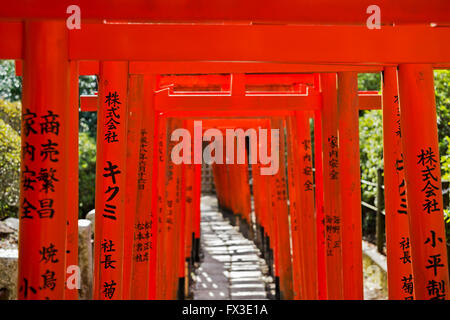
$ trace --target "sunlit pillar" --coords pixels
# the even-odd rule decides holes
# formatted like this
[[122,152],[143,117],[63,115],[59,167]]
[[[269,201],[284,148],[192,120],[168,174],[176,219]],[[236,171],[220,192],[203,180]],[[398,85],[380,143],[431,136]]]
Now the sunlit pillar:
[[405,176],[407,192],[407,203],[410,226],[410,242],[412,257],[415,298],[419,300],[430,299],[448,299],[449,281],[445,229],[443,217],[443,204],[440,162],[438,145],[437,124],[433,72],[432,65],[419,65],[405,64],[399,66],[398,78],[399,86],[402,142],[405,170]]
[[97,156],[96,179],[96,199],[94,265],[94,299],[109,300],[123,299],[124,228],[125,210],[126,180],[127,125],[128,62],[100,62],[98,118],[97,123]]
[[[272,129],[278,129],[279,135],[278,141],[270,141],[271,146],[270,150],[272,150],[272,144],[278,144],[279,160],[278,170],[271,175],[272,190],[271,195],[272,208],[271,213],[275,223],[277,241],[275,249],[276,260],[275,267],[279,279],[280,295],[280,299],[285,300],[292,300],[293,296],[293,286],[290,237],[289,228],[287,200],[287,184],[285,170],[285,145],[284,122],[281,118],[273,121]],[[272,136],[269,130],[268,135]]]
[[69,154],[68,171],[68,184],[70,187],[70,194],[67,206],[67,233],[66,248],[67,258],[66,263],[67,267],[65,300],[78,300],[78,289],[81,284],[81,275],[79,274],[78,259],[78,229],[79,207],[78,185],[79,181],[78,164],[79,112],[79,88],[78,61],[70,61],[70,100],[68,113],[70,120],[68,124],[70,135],[67,149]]
[[315,202],[316,224],[316,235],[317,239],[316,243],[317,251],[318,293],[318,299],[322,300],[326,299],[327,295],[326,259],[325,230],[324,205],[323,182],[324,184],[323,171],[323,149],[322,126],[322,110],[317,110],[314,114],[314,166],[315,170],[314,174],[315,180]]
[[340,72],[338,75],[338,82],[339,154],[340,180],[342,223],[342,244],[343,266],[344,300],[363,300],[363,277],[362,254],[362,224],[361,201],[360,168],[359,135],[359,114],[358,99],[357,76],[357,72]]
[[64,22],[25,22],[24,39],[23,92],[22,109],[20,202],[19,213],[20,225],[19,240],[18,299],[64,299],[66,275],[66,244],[67,218],[72,218],[73,208],[69,209],[69,215],[66,207],[74,205],[72,187],[68,182],[73,178],[68,171],[72,168],[69,164],[73,150],[69,151],[77,134],[75,122],[77,118],[71,118],[73,105],[70,100],[70,71],[68,57],[68,33]]
[[412,271],[412,263],[410,243],[409,223],[407,205],[407,199],[403,156],[401,139],[402,141],[399,101],[397,83],[397,69],[394,67],[385,67],[383,74],[383,88],[382,92],[383,96],[383,148],[384,170],[384,185],[386,232],[387,263],[388,271],[387,275],[389,299],[399,300],[406,299],[413,299],[414,295],[414,289]]
[[338,131],[337,93],[336,82],[336,74],[321,74],[321,82],[323,98],[322,127],[323,167],[324,217],[325,231],[326,261],[327,289],[327,298],[331,300],[343,299],[343,273],[342,250],[342,217],[340,205],[340,173],[339,154]]
[[135,234],[146,234],[135,223],[137,213],[136,210],[138,170],[138,163],[141,157],[140,150],[140,142],[142,111],[143,89],[143,75],[130,75],[128,79],[128,111],[126,115],[128,123],[127,130],[126,170],[126,184],[124,230],[124,252],[123,275],[123,300],[130,300],[130,289],[133,284],[131,275],[132,267],[137,256],[140,252],[135,255],[133,246],[141,243],[143,239],[135,239]]
[[297,185],[298,183],[298,193],[300,217],[299,224],[300,224],[301,248],[303,252],[303,265],[304,298],[310,300],[314,300],[318,298],[318,294],[317,249],[316,222],[314,198],[314,188],[311,135],[310,131],[309,114],[305,112],[296,112],[295,118],[297,123],[296,127],[297,143],[296,148],[298,176]]

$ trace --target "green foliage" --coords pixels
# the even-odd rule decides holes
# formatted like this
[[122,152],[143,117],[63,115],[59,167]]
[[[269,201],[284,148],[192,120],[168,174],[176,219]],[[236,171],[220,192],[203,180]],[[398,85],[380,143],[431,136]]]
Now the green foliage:
[[[368,111],[359,111],[360,150],[361,179],[375,183],[377,182],[377,169],[383,166],[382,115],[381,110],[372,110]],[[358,90],[363,91],[377,91],[381,89],[381,77],[380,73],[366,73],[362,74],[358,74]],[[375,240],[375,235],[376,213],[363,207],[363,233],[365,237],[371,240]],[[371,204],[375,204],[377,191],[375,187],[362,183],[361,188],[362,193],[361,196],[362,201]]]
[[362,74],[358,74],[358,90],[365,91],[376,91],[381,90],[381,74],[379,73],[360,73]]
[[21,128],[21,106],[20,102],[11,102],[4,100],[0,100],[0,117],[4,122],[4,123],[8,125],[20,134]]
[[[376,183],[377,177],[377,168],[383,168],[383,148],[382,125],[382,115],[381,110],[369,110],[364,112],[362,116],[360,116],[359,126],[360,136],[360,145],[361,177],[362,179]],[[363,199],[370,203],[374,203],[374,199],[376,191],[376,187],[362,184]]]
[[19,196],[20,155],[20,146],[21,142],[20,135],[20,113],[21,108],[19,102],[9,102],[0,100],[0,219],[9,216],[17,216]]
[[440,70],[435,72],[435,81],[436,103],[438,122],[439,149],[441,157],[441,164],[443,180],[450,180],[450,70]]
[[[91,137],[96,137],[97,119],[97,112],[80,112],[80,122],[79,120],[80,128],[80,132],[88,132]],[[97,80],[95,76],[79,76],[79,89],[80,95],[93,95],[97,92],[98,88]]]
[[[377,182],[377,168],[383,168],[382,114],[380,110],[370,110],[362,112],[359,119],[360,145],[361,179],[375,183]],[[375,231],[375,227],[376,213],[368,209],[367,214],[363,214],[363,233],[367,236],[372,236]],[[377,188],[367,184],[361,183],[361,197],[364,202],[374,205],[376,202]]]
[[442,176],[442,180],[445,181],[450,181],[450,137],[446,136],[448,137],[444,137],[445,142],[446,140],[447,145],[447,149],[445,153],[446,154],[441,154],[441,160]]
[[[79,139],[79,212],[80,218],[84,218],[87,213],[95,207],[95,185],[96,163],[96,141],[97,119],[97,112],[80,112],[79,117],[79,126],[80,130]],[[80,76],[79,83],[79,91],[81,95],[93,95],[97,92],[98,88],[97,80],[95,76]]]
[[91,137],[96,138],[97,122],[97,112],[80,112],[79,115],[79,131],[88,133]]
[[[444,137],[447,143],[447,147],[446,154],[441,156],[442,179],[444,181],[450,181],[450,137],[446,136],[448,137]],[[450,207],[444,209],[444,214],[446,225],[446,231],[447,241],[450,241]]]
[[15,76],[15,65],[13,60],[0,60],[0,99],[4,99],[10,101],[18,101],[21,99],[22,83],[20,77]]
[[[436,100],[439,147],[441,165],[442,181],[450,181],[450,70],[438,70],[434,72],[434,80]],[[446,231],[447,241],[450,241],[450,207],[444,209],[444,214],[446,225]]]
[[[10,103],[21,99],[22,84],[21,77],[15,76],[14,60],[0,60],[0,219],[9,216],[17,216],[19,193],[20,155],[21,104],[16,102]],[[95,181],[96,141],[95,143],[97,117],[96,112],[80,112],[79,162],[79,208],[80,216],[84,217],[86,213],[95,207]],[[98,89],[97,81],[95,76],[80,76],[79,85],[80,94],[87,95],[93,95]]]
[[79,79],[79,91],[80,95],[93,95],[97,92],[98,88],[98,86],[96,76],[80,76]]
[[96,141],[86,132],[81,132],[79,136],[79,212],[80,218],[84,218],[89,211],[95,207],[95,185],[96,163]]
[[446,224],[446,237],[448,243],[450,240],[450,209],[444,209],[444,220]]
[[[360,112],[360,145],[361,167],[361,178],[375,183],[377,178],[377,168],[383,168],[382,129],[382,113],[378,110]],[[436,106],[438,126],[439,147],[441,159],[442,180],[446,181],[450,180],[450,71],[446,70],[434,72],[435,78]],[[358,81],[359,90],[379,90],[381,86],[380,81],[380,74],[359,74]],[[376,188],[368,185],[362,184],[362,200],[372,204],[376,204]],[[450,208],[445,209],[447,232],[447,236],[450,240]],[[363,228],[371,224],[370,219],[375,218],[375,214],[365,216]]]

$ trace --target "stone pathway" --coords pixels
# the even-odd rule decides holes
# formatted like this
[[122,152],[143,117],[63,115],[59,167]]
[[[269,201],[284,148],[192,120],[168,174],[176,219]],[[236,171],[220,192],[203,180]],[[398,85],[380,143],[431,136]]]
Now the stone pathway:
[[259,250],[252,241],[247,239],[239,232],[237,227],[232,226],[217,209],[217,201],[215,197],[209,196],[202,196],[201,245],[203,257],[201,264],[196,271],[193,295],[193,300],[235,300],[250,299],[267,300],[268,296],[266,288],[273,287],[272,278],[267,275],[268,268]]
[[[195,273],[195,278],[193,288],[193,300],[200,300],[272,299],[275,293],[273,280],[268,274],[268,268],[259,250],[252,241],[247,239],[239,232],[238,227],[232,226],[228,220],[218,211],[217,200],[214,196],[202,196],[201,205],[201,243],[202,261]],[[364,243],[364,300],[382,300],[387,298],[385,267],[379,267],[378,264],[383,265],[382,261],[374,262],[368,258],[368,244]],[[380,255],[381,258],[386,258]]]

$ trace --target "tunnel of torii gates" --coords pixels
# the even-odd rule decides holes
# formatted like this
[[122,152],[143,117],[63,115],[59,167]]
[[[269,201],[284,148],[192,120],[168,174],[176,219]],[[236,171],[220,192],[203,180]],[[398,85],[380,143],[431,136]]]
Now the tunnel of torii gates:
[[[366,27],[368,1],[292,1],[229,1],[229,6],[215,0],[172,4],[162,1],[77,1],[82,13],[82,29],[69,30],[66,25],[68,1],[33,0],[4,2],[0,9],[0,59],[16,59],[18,74],[23,74],[20,221],[18,290],[19,299],[77,299],[77,290],[73,290],[70,266],[77,266],[78,172],[78,111],[98,112],[94,261],[94,299],[177,299],[186,295],[189,268],[198,258],[200,231],[200,163],[173,164],[169,155],[178,142],[169,139],[174,129],[187,128],[194,136],[236,128],[279,129],[279,170],[273,175],[260,174],[266,163],[249,161],[252,150],[245,157],[245,163],[212,164],[219,207],[235,215],[241,224],[248,224],[265,246],[281,299],[363,299],[358,113],[362,109],[383,109],[383,131],[388,281],[389,299],[448,299],[449,282],[433,81],[433,69],[450,67],[450,2],[442,0],[395,3],[380,0],[382,29],[372,30]],[[357,73],[382,72],[382,92],[357,92]],[[78,96],[78,76],[98,75],[98,96]],[[252,167],[254,213],[252,220],[248,166]],[[37,175],[47,173],[49,187],[43,187]],[[203,123],[202,132],[195,132],[194,120]]]

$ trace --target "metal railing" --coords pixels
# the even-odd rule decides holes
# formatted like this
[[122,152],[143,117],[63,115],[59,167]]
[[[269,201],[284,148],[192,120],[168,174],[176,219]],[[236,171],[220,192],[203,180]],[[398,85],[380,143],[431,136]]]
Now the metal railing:
[[[377,248],[378,252],[382,253],[385,241],[385,225],[384,194],[383,173],[383,169],[379,168],[377,171],[377,183],[361,179],[361,184],[370,185],[368,186],[376,187],[376,204],[373,205],[361,200],[361,206],[376,212],[376,227],[375,236]],[[444,208],[447,208],[449,206],[450,186],[450,181],[442,181],[442,186],[444,202]]]

